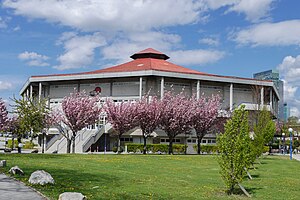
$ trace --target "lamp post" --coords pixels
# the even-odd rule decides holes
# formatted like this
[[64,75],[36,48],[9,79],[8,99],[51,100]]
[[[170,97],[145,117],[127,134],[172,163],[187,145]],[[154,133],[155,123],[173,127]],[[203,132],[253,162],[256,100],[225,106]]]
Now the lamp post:
[[293,137],[292,133],[293,135],[293,130],[294,129],[290,128],[288,130],[290,134],[290,160],[292,160],[292,147]]
[[283,139],[283,154],[285,154],[285,133],[283,131],[282,135]]

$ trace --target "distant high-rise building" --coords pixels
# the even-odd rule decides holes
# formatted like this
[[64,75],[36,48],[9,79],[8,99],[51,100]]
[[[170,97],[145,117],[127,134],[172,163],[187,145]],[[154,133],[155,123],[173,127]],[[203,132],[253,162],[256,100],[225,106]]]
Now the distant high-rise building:
[[290,108],[287,103],[284,103],[284,121],[286,121],[287,123],[289,116],[290,118]]
[[253,78],[261,80],[272,80],[274,84],[278,91],[280,99],[278,103],[278,115],[279,119],[284,120],[285,120],[284,107],[284,95],[283,82],[284,81],[280,80],[279,72],[278,71],[273,69],[274,70],[269,70],[253,74]]

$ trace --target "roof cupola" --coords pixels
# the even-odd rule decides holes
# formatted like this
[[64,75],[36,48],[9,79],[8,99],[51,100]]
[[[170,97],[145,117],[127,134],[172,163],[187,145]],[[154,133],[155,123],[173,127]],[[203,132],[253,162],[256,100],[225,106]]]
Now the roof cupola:
[[165,54],[156,50],[151,48],[147,48],[147,49],[141,51],[132,55],[132,56],[129,57],[133,59],[134,59],[134,60],[142,58],[150,58],[166,60],[170,57]]

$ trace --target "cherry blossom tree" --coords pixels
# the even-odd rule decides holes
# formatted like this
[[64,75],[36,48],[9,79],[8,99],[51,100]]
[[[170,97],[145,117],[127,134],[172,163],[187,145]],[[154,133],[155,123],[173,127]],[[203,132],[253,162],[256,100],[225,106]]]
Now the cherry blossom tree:
[[72,132],[71,140],[72,142],[72,153],[75,153],[75,139],[78,132],[87,126],[96,123],[99,119],[99,115],[101,111],[101,107],[98,105],[99,99],[96,95],[96,97],[92,97],[88,96],[85,92],[74,92],[69,96],[65,97],[62,101],[62,110],[63,112],[61,118],[62,122],[69,127],[69,128]]
[[[6,131],[11,132],[13,136],[12,139],[12,145],[11,150],[13,150],[14,146],[14,138],[16,134],[18,143],[20,143],[22,142],[22,138],[24,131],[21,126],[20,123],[20,118],[17,116],[13,116],[8,119],[8,124],[6,130]],[[21,149],[18,145],[18,153],[21,153]]]
[[175,95],[170,92],[166,92],[162,100],[161,101],[162,112],[161,117],[161,128],[165,131],[169,138],[169,154],[173,154],[173,140],[176,136],[180,134],[184,134],[190,131],[191,129],[191,125],[192,107],[191,100],[189,99],[182,93]]
[[121,140],[121,136],[133,128],[137,126],[136,122],[137,114],[137,104],[132,102],[127,102],[115,103],[111,100],[107,100],[106,103],[105,110],[107,114],[109,124],[110,123],[111,123],[116,132],[114,134],[118,137],[118,141],[117,145],[118,153],[121,153],[121,147],[120,149]]
[[162,109],[161,105],[162,105],[160,101],[159,102],[156,96],[155,96],[151,98],[147,96],[144,96],[137,104],[137,114],[136,121],[137,125],[141,128],[144,141],[144,145],[143,154],[146,154],[146,149],[147,137],[149,137],[153,131],[157,128],[160,123],[161,119]]
[[8,121],[8,112],[4,101],[0,98],[0,131],[4,131],[6,128]]
[[212,95],[211,97],[207,97],[203,96],[197,100],[193,96],[192,101],[192,107],[190,108],[192,111],[192,115],[191,119],[192,123],[191,124],[194,129],[195,129],[198,141],[197,144],[197,152],[199,155],[201,151],[201,147],[200,144],[202,139],[207,133],[214,124],[217,118],[220,105],[220,99],[218,95]]

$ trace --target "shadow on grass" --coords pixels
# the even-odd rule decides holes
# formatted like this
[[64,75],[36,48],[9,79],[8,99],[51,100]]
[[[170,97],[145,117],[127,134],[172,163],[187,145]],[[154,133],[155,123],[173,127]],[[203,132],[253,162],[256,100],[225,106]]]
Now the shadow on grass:
[[[259,190],[263,189],[264,188],[258,187],[253,187],[251,188],[245,187],[245,190],[252,196]],[[238,187],[235,187],[233,191],[233,194],[236,195],[245,196],[246,198],[246,196],[242,190]]]

